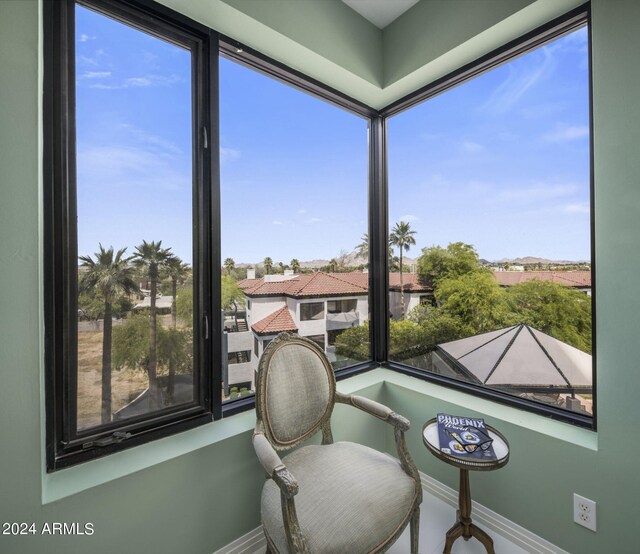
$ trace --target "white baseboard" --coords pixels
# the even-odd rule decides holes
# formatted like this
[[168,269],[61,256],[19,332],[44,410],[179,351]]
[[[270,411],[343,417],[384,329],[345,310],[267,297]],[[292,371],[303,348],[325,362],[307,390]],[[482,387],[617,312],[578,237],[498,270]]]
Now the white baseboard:
[[264,553],[267,545],[261,525],[259,527],[249,532],[222,548],[213,553],[215,554],[253,554]]
[[[533,554],[570,554],[526,529],[472,500],[473,520],[485,527],[501,535],[514,544]],[[213,554],[263,554],[267,545],[261,526],[236,539]],[[421,480],[424,492],[432,495],[453,507],[458,507],[458,492],[444,484],[421,472],[420,473]]]
[[[533,554],[569,554],[569,553],[510,520],[472,500],[472,514],[473,520],[501,535],[514,544]],[[419,471],[424,492],[434,496],[455,508],[458,506],[458,491],[442,483]]]

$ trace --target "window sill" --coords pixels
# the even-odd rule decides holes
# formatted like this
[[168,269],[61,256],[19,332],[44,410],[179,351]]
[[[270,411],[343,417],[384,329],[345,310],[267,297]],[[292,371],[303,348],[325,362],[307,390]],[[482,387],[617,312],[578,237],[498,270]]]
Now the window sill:
[[[534,432],[580,447],[594,451],[598,451],[597,432],[559,421],[537,414],[482,398],[447,387],[442,386],[397,372],[389,369],[381,368],[374,373],[381,372],[378,379],[384,380],[386,385],[393,385],[445,402],[459,406],[461,411],[476,412],[485,418],[510,424],[522,428],[524,432]],[[425,420],[435,415],[425,409]]]
[[[197,427],[197,428],[75,466],[52,473],[45,473],[43,468],[42,487],[42,504],[47,504],[134,473],[244,433],[252,432],[255,425],[255,408],[242,413]],[[384,375],[392,372],[385,372],[381,378],[376,370],[356,375],[338,382],[337,386],[340,391],[346,394],[354,393],[384,380]]]
[[[255,410],[250,410],[182,433],[50,474],[44,473],[42,483],[42,503],[47,504],[134,473],[244,433],[251,433],[255,424]],[[511,424],[522,428],[527,432],[534,432],[597,452],[597,436],[595,432],[557,421],[424,381],[384,368],[378,368],[337,382],[339,392],[351,394],[381,383],[386,387],[393,386],[459,406],[461,411],[477,412],[485,417]],[[425,420],[434,415],[425,409]]]

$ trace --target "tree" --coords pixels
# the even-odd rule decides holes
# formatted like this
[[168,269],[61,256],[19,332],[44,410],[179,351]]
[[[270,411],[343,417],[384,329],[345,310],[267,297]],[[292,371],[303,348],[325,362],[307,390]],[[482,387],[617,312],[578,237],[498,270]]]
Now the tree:
[[192,325],[193,319],[193,292],[192,287],[186,287],[181,289],[177,292],[176,303],[176,313],[178,318],[184,323],[188,325]]
[[172,324],[174,329],[177,327],[177,285],[183,283],[191,273],[191,269],[188,265],[183,263],[179,257],[175,256],[168,261],[165,269],[167,276],[171,279],[172,295],[173,300],[171,312],[172,312]]
[[369,240],[368,233],[365,233],[362,237],[362,242],[355,247],[356,251],[359,256],[368,260],[369,256]]
[[390,320],[389,325],[389,357],[394,360],[400,361],[412,358],[427,352],[428,346],[428,336],[425,329],[412,321],[406,320],[398,321]]
[[400,278],[401,308],[401,318],[404,319],[405,315],[405,304],[403,284],[403,251],[408,251],[411,245],[415,245],[415,240],[414,236],[416,232],[411,229],[410,223],[401,221],[395,225],[389,237],[390,243],[398,248],[399,252]]
[[433,246],[429,248],[424,248],[421,255],[418,260],[418,272],[422,279],[429,283],[437,284],[438,280],[449,277],[455,277],[483,269],[480,263],[478,255],[473,246],[462,242],[455,242],[448,245],[446,249],[439,246]]
[[224,260],[224,266],[227,271],[228,276],[229,274],[230,276],[235,267],[235,263],[233,259],[229,257]]
[[511,309],[515,313],[519,323],[524,323],[588,353],[592,352],[592,333],[591,300],[586,294],[566,286],[551,282],[534,279],[508,288],[506,292]]
[[328,266],[329,272],[336,272],[338,267],[338,263],[336,259],[334,258],[332,258],[329,262]]
[[263,261],[264,270],[266,275],[270,274],[273,267],[273,262],[271,258],[269,257],[265,257]]
[[114,250],[112,246],[106,251],[100,243],[98,252],[94,254],[95,260],[90,256],[80,256],[79,258],[85,271],[80,275],[79,288],[81,292],[92,290],[99,294],[104,302],[103,323],[102,368],[101,391],[101,419],[103,424],[111,421],[112,409],[111,379],[112,367],[112,305],[121,296],[139,290],[134,279],[134,270],[129,264],[131,258],[124,256],[126,248],[120,249],[114,256]]
[[[118,369],[125,367],[136,369],[147,370],[148,366],[150,350],[150,336],[148,330],[149,324],[147,318],[141,314],[136,314],[114,330],[113,343],[113,365]],[[159,326],[157,337],[157,353],[158,365],[164,367],[174,367],[177,372],[188,372],[192,366],[192,329],[166,329]]]
[[221,303],[223,309],[228,309],[234,307],[237,312],[237,305],[244,306],[245,300],[244,294],[241,288],[237,284],[233,278],[229,276],[223,276],[221,280],[222,294]]
[[439,280],[436,289],[436,295],[439,305],[445,313],[457,318],[466,326],[471,334],[477,334],[497,329],[504,326],[516,323],[515,318],[508,305],[506,293],[497,283],[490,271],[478,271],[454,277]]
[[[190,267],[186,264],[177,256],[173,256],[168,262],[165,269],[167,276],[171,279],[172,293],[172,304],[171,308],[172,318],[172,325],[174,331],[177,327],[177,288],[178,282],[182,283],[187,278],[191,272]],[[169,403],[173,398],[175,379],[175,363],[174,357],[170,358],[167,392]]]
[[298,273],[300,270],[300,263],[298,259],[294,258],[293,258],[290,263],[291,269],[295,272],[293,273]]
[[440,308],[429,305],[419,305],[412,309],[409,314],[408,319],[420,326],[425,330],[426,336],[426,346],[428,350],[432,350],[439,344],[468,337],[474,332],[462,321],[460,317],[453,315]]
[[162,248],[162,241],[154,242],[144,242],[137,247],[132,259],[134,264],[138,269],[148,280],[150,284],[149,342],[148,374],[149,378],[149,390],[152,409],[158,409],[160,400],[157,379],[157,315],[156,305],[157,287],[161,271],[165,270],[171,264],[174,257],[170,248]]
[[347,329],[338,335],[335,340],[336,354],[340,356],[357,360],[365,360],[370,358],[370,343],[369,322],[365,321],[363,324],[353,327]]

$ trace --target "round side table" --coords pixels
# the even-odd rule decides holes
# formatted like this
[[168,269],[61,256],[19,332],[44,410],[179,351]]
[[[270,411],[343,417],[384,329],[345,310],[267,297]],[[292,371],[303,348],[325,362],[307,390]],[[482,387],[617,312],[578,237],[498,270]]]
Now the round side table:
[[488,434],[493,440],[493,446],[497,459],[491,460],[466,459],[462,456],[450,455],[440,451],[437,421],[434,417],[425,423],[422,431],[423,441],[428,450],[436,457],[460,470],[459,505],[457,512],[457,522],[447,531],[444,554],[450,554],[453,543],[458,537],[463,537],[465,541],[472,537],[477,538],[485,547],[489,554],[495,554],[492,539],[487,533],[471,522],[471,500],[469,482],[469,471],[490,471],[498,469],[506,465],[509,459],[509,446],[505,437],[492,427],[487,425]]

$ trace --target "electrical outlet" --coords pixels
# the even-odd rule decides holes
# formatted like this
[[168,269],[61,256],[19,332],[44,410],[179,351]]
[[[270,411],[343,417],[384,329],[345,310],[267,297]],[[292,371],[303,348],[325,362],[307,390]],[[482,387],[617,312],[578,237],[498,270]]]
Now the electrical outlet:
[[574,522],[575,522],[595,532],[596,530],[596,502],[574,493],[573,498],[573,502]]

